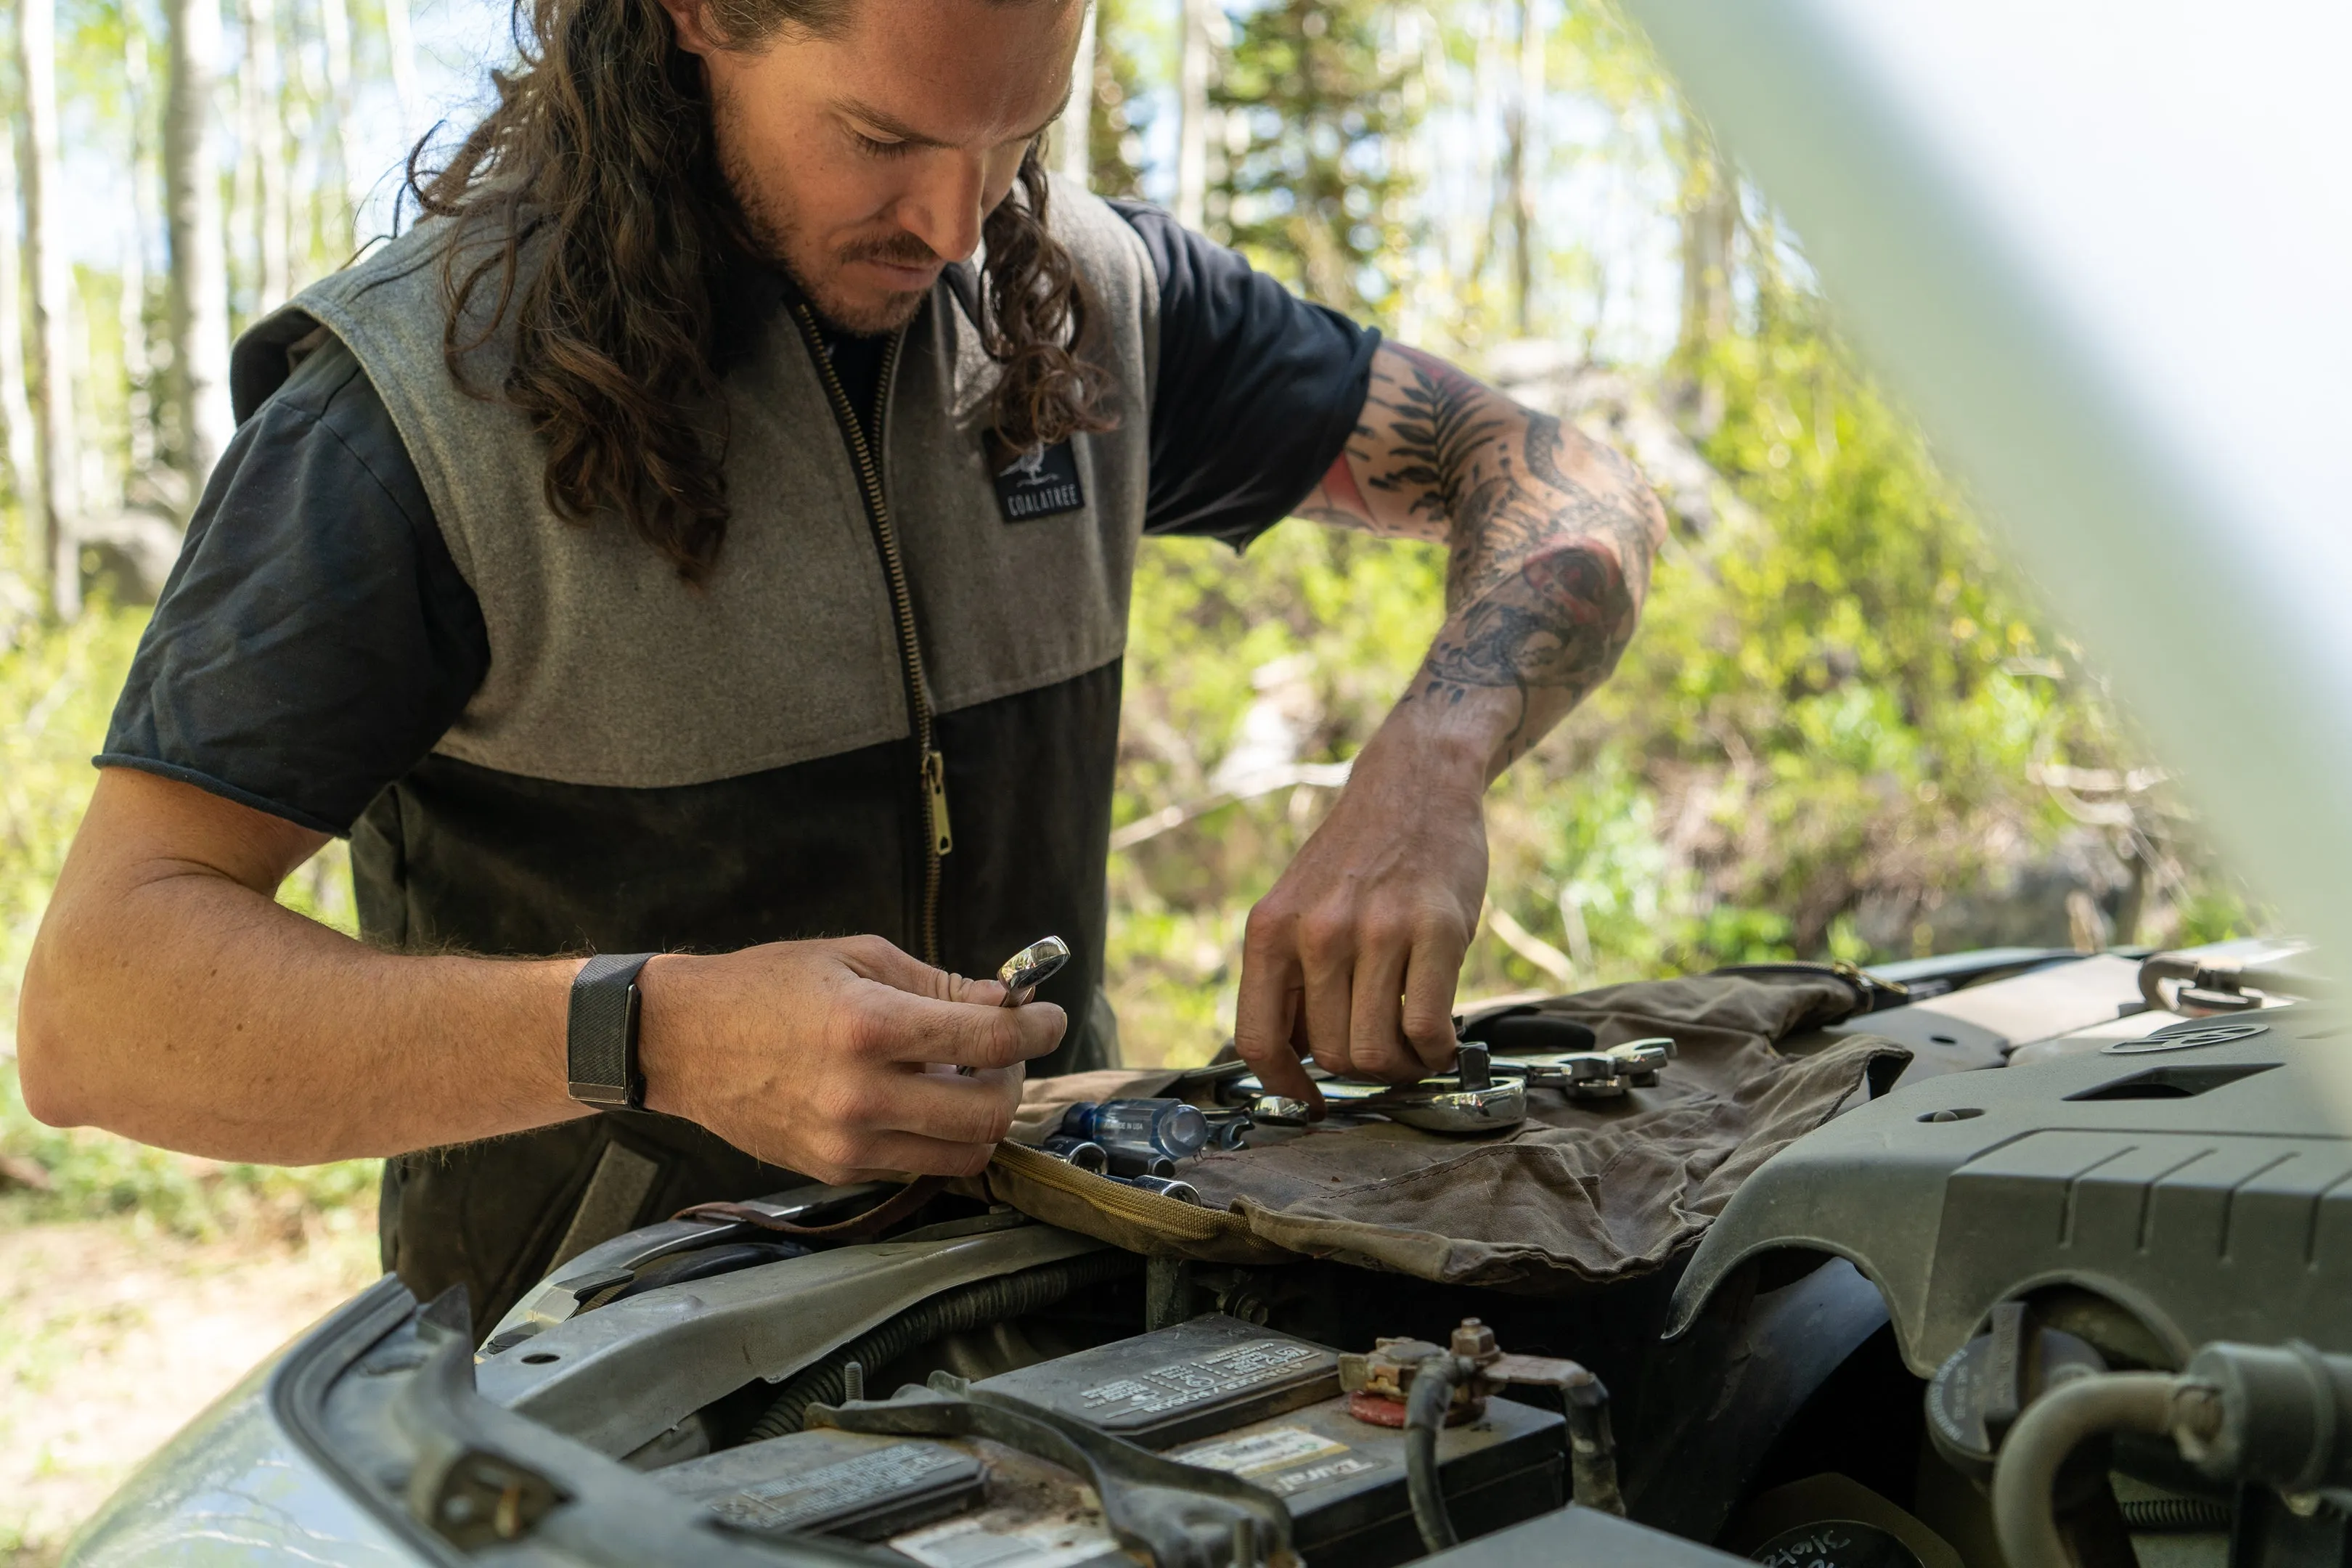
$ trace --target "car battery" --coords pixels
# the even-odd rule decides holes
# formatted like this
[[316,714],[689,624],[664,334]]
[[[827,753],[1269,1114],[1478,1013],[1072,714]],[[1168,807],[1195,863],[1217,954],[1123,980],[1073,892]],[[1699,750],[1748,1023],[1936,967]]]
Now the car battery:
[[[1383,1568],[1423,1555],[1407,1495],[1403,1432],[1352,1416],[1339,1385],[1339,1356],[1325,1347],[1216,1313],[992,1378],[978,1385],[1050,1407],[1170,1458],[1240,1476],[1282,1498],[1293,1516],[1295,1548],[1310,1561],[1327,1555],[1353,1568]],[[1558,1508],[1564,1500],[1566,1437],[1561,1415],[1496,1396],[1488,1400],[1480,1419],[1441,1432],[1437,1445],[1441,1486],[1457,1531],[1465,1539]]]
[[[1338,1355],[1328,1347],[1214,1314],[985,1380],[978,1386],[1054,1409],[1171,1458],[1241,1477],[1283,1499],[1294,1520],[1294,1548],[1311,1563],[1324,1558],[1355,1568],[1386,1568],[1423,1555],[1407,1497],[1403,1432],[1355,1418],[1338,1385]],[[734,1525],[764,1532],[809,1531],[880,1542],[927,1568],[1070,1568],[1126,1562],[1082,1477],[991,1442],[864,1436],[821,1429],[757,1443],[652,1472],[653,1478],[701,1500]],[[1478,1419],[1439,1434],[1440,1484],[1464,1539],[1554,1510],[1564,1500],[1565,1438],[1561,1416],[1497,1396]]]

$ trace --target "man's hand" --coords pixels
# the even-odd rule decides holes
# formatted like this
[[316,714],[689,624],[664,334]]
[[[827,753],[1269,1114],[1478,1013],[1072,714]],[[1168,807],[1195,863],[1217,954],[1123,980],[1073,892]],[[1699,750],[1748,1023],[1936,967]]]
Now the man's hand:
[[1481,802],[1485,786],[1610,673],[1631,637],[1666,523],[1654,494],[1622,457],[1419,351],[1386,343],[1375,353],[1370,393],[1353,438],[1299,514],[1335,525],[1448,545],[1447,616],[1414,682],[1360,755],[1338,805],[1249,920],[1234,1045],[1269,1088],[1318,1102],[1298,1058],[1306,1053],[1329,1071],[1407,1081],[1452,1061],[1451,1001],[1484,895],[1487,862]]
[[[108,767],[60,878],[26,971],[17,1033],[19,1080],[32,1113],[53,1125],[97,1124],[146,1142],[222,1159],[297,1164],[407,1151],[512,1133],[590,1113],[565,1095],[567,997],[581,959],[514,960],[383,953],[277,905],[271,892],[324,837],[177,781]],[[1024,1062],[1054,1047],[1067,1021],[1050,1003],[1005,1010],[995,981],[962,981],[920,963],[877,937],[768,945],[722,956],[660,955],[644,969],[641,1056],[654,1108],[695,1119],[756,1156],[830,1180],[881,1172],[961,1173],[978,1170],[1010,1122]]]
[[1455,1044],[1450,1016],[1456,979],[1479,915],[1487,873],[1486,840],[1479,802],[1486,783],[1482,759],[1443,783],[1405,756],[1387,730],[1359,759],[1345,794],[1249,919],[1234,1043],[1268,1089],[1317,1102],[1321,1099],[1299,1064],[1304,1050],[1329,1072],[1409,1081],[1450,1064]]
[[1012,1123],[1026,1061],[1053,1050],[1067,1025],[1063,1010],[1046,1002],[1004,1009],[998,982],[966,980],[927,966],[877,936],[769,944],[720,956],[657,956],[642,971],[642,1055],[649,1108],[687,1118],[768,1163],[836,1184],[897,1173],[970,1175],[982,1169]]

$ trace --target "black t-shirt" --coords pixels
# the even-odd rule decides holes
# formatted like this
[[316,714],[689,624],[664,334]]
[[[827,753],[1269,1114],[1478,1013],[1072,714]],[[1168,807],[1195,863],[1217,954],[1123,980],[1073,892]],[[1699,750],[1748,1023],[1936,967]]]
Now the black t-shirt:
[[[491,656],[482,616],[445,543],[415,469],[377,393],[349,351],[332,342],[312,353],[237,432],[209,483],[114,713],[100,764],[130,766],[179,779],[320,832],[347,834],[374,797],[425,757],[478,687]],[[1296,297],[1242,259],[1140,203],[1112,204],[1144,241],[1159,279],[1160,310],[1145,531],[1218,537],[1241,549],[1299,503],[1339,456],[1364,401],[1377,334]],[[845,381],[873,386],[880,340],[826,334]]]

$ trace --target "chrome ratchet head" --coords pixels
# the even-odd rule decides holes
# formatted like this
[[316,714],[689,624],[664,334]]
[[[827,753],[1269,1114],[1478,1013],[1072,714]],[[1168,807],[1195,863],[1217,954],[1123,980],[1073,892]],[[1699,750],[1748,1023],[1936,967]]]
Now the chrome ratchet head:
[[1066,964],[1071,955],[1068,946],[1058,937],[1047,936],[1015,953],[1000,967],[996,977],[1006,989],[1002,1006],[1017,1008],[1032,1000],[1037,988]]

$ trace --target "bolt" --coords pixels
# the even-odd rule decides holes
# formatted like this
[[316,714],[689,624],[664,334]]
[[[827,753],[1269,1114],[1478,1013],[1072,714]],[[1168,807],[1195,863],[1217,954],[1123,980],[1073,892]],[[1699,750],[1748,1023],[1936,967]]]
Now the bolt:
[[1474,1360],[1485,1359],[1496,1353],[1496,1342],[1493,1331],[1477,1318],[1465,1318],[1451,1336],[1450,1350],[1454,1355]]

